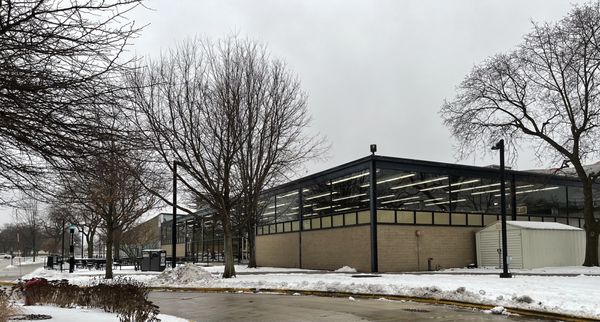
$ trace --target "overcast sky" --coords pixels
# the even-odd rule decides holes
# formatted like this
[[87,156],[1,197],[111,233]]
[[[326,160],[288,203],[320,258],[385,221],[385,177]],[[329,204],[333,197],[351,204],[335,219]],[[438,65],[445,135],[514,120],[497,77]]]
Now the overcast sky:
[[[475,64],[494,54],[512,50],[531,28],[531,21],[556,21],[566,14],[573,1],[422,1],[221,1],[162,1],[147,2],[153,10],[138,10],[135,14],[136,22],[149,25],[134,45],[135,53],[151,58],[182,40],[196,36],[218,39],[234,33],[265,43],[274,56],[282,58],[299,77],[303,87],[309,96],[309,106],[313,120],[313,130],[326,136],[331,146],[328,160],[307,165],[307,172],[311,173],[338,165],[369,154],[369,143],[376,143],[381,155],[437,161],[456,162],[452,146],[453,142],[438,113],[444,99],[453,97],[455,88]],[[515,167],[521,169],[542,167],[531,155],[521,154]],[[496,161],[496,157],[483,159],[479,155],[459,162],[469,164],[486,165]]]
[[[475,156],[466,160],[456,160],[449,131],[443,126],[438,112],[444,100],[453,98],[456,87],[473,66],[491,55],[512,50],[531,28],[531,21],[556,21],[566,14],[574,1],[518,1],[514,0],[414,1],[305,1],[246,1],[202,0],[172,1],[147,1],[151,10],[137,9],[131,17],[139,24],[149,24],[131,48],[136,54],[151,58],[180,41],[196,36],[217,39],[235,33],[266,44],[273,56],[283,59],[298,76],[309,97],[308,103],[313,120],[311,131],[325,135],[331,147],[327,161],[307,163],[306,172],[311,173],[351,161],[369,154],[369,143],[378,144],[378,154],[407,158],[480,165],[495,163],[497,158]],[[529,169],[551,165],[538,163],[531,154],[521,153],[514,168]],[[1,223],[10,217],[0,216]]]

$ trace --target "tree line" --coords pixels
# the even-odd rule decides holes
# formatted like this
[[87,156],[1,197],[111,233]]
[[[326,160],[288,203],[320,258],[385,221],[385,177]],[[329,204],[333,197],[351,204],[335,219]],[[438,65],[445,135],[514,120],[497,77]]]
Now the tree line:
[[[49,223],[64,220],[78,228],[87,240],[89,256],[93,254],[93,239],[99,234],[104,235],[107,261],[106,279],[112,277],[112,258],[118,255],[123,234],[144,214],[160,205],[172,205],[170,181],[175,163],[180,166],[178,179],[184,186],[187,199],[197,201],[213,209],[224,233],[226,277],[234,276],[232,237],[234,228],[248,235],[253,250],[259,193],[294,172],[321,147],[322,141],[305,130],[310,123],[305,92],[301,88],[299,81],[282,60],[272,57],[265,46],[253,40],[232,36],[220,40],[192,39],[183,42],[159,57],[146,60],[126,59],[126,49],[143,29],[126,19],[127,13],[143,5],[141,0],[23,1],[9,0],[0,2],[0,123],[0,174],[3,190],[18,189],[31,198],[49,203]],[[178,205],[184,213],[194,211]],[[255,259],[251,256],[250,266],[256,266]],[[4,198],[1,202],[11,205],[11,200]]]

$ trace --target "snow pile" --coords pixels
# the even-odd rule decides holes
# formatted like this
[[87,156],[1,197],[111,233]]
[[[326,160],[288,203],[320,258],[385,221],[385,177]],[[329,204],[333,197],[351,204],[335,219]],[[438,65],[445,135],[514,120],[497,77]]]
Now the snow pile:
[[154,286],[166,286],[197,285],[208,284],[213,281],[214,278],[211,273],[196,265],[190,263],[171,269],[166,270],[155,278],[150,281],[149,283]]
[[[37,305],[35,306],[19,306],[20,314],[40,314],[49,315],[52,317],[51,321],[79,321],[102,322],[119,322],[118,314],[105,312],[101,309],[77,308],[63,308],[52,306],[47,306]],[[170,315],[162,314],[158,314],[157,318],[164,322],[184,322],[188,320]]]
[[505,315],[509,315],[508,311],[502,306],[497,306],[489,310],[484,310],[481,312],[488,314]]
[[348,266],[344,266],[336,270],[335,271],[335,272],[346,273],[356,273],[357,271],[356,269]]

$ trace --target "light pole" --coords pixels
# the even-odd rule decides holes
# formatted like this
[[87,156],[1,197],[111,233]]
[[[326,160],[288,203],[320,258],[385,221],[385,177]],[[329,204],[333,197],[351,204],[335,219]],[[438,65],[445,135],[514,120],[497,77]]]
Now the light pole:
[[375,154],[377,151],[377,144],[370,144],[371,159],[369,171],[369,178],[370,182],[369,187],[369,197],[370,217],[370,233],[371,255],[371,272],[378,272],[378,248],[377,243],[378,239],[377,234],[377,188],[376,171],[377,171],[375,158]]
[[501,139],[496,145],[492,147],[492,150],[500,150],[500,187],[501,203],[501,220],[502,248],[502,257],[503,271],[500,275],[500,278],[511,278],[512,274],[508,272],[507,253],[507,245],[506,222],[506,209],[505,176],[505,167],[504,152],[505,148],[503,139]]
[[69,232],[70,230],[71,239],[69,251],[69,273],[73,273],[74,269],[74,235],[75,227],[74,225],[70,225]]
[[61,244],[62,245],[61,252],[60,270],[62,273],[63,269],[63,265],[65,256],[64,250],[65,252],[65,245],[64,241],[65,233],[65,221],[63,218],[62,222],[62,226]]
[[83,260],[84,256],[84,235],[83,228],[81,228],[81,257]]
[[172,264],[171,262],[172,268],[176,268],[176,254],[177,232],[177,224],[176,220],[177,204],[177,167],[180,162],[173,160],[173,196],[172,231]]

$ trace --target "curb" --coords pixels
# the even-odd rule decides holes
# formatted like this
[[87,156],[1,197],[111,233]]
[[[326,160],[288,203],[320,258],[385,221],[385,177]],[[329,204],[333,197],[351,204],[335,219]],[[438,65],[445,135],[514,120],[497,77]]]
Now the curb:
[[[350,297],[366,299],[373,299],[384,298],[388,300],[403,301],[409,301],[429,304],[448,305],[452,305],[467,308],[473,308],[483,310],[493,309],[494,305],[433,298],[425,298],[399,295],[379,294],[373,294],[342,292],[317,291],[284,289],[248,288],[218,288],[168,287],[149,287],[151,291],[178,292],[226,293],[259,293],[257,292],[293,295],[295,293],[307,295],[326,297]],[[527,317],[576,322],[581,321],[598,321],[598,319],[574,316],[556,313],[531,310],[519,308],[505,307],[508,312]]]

